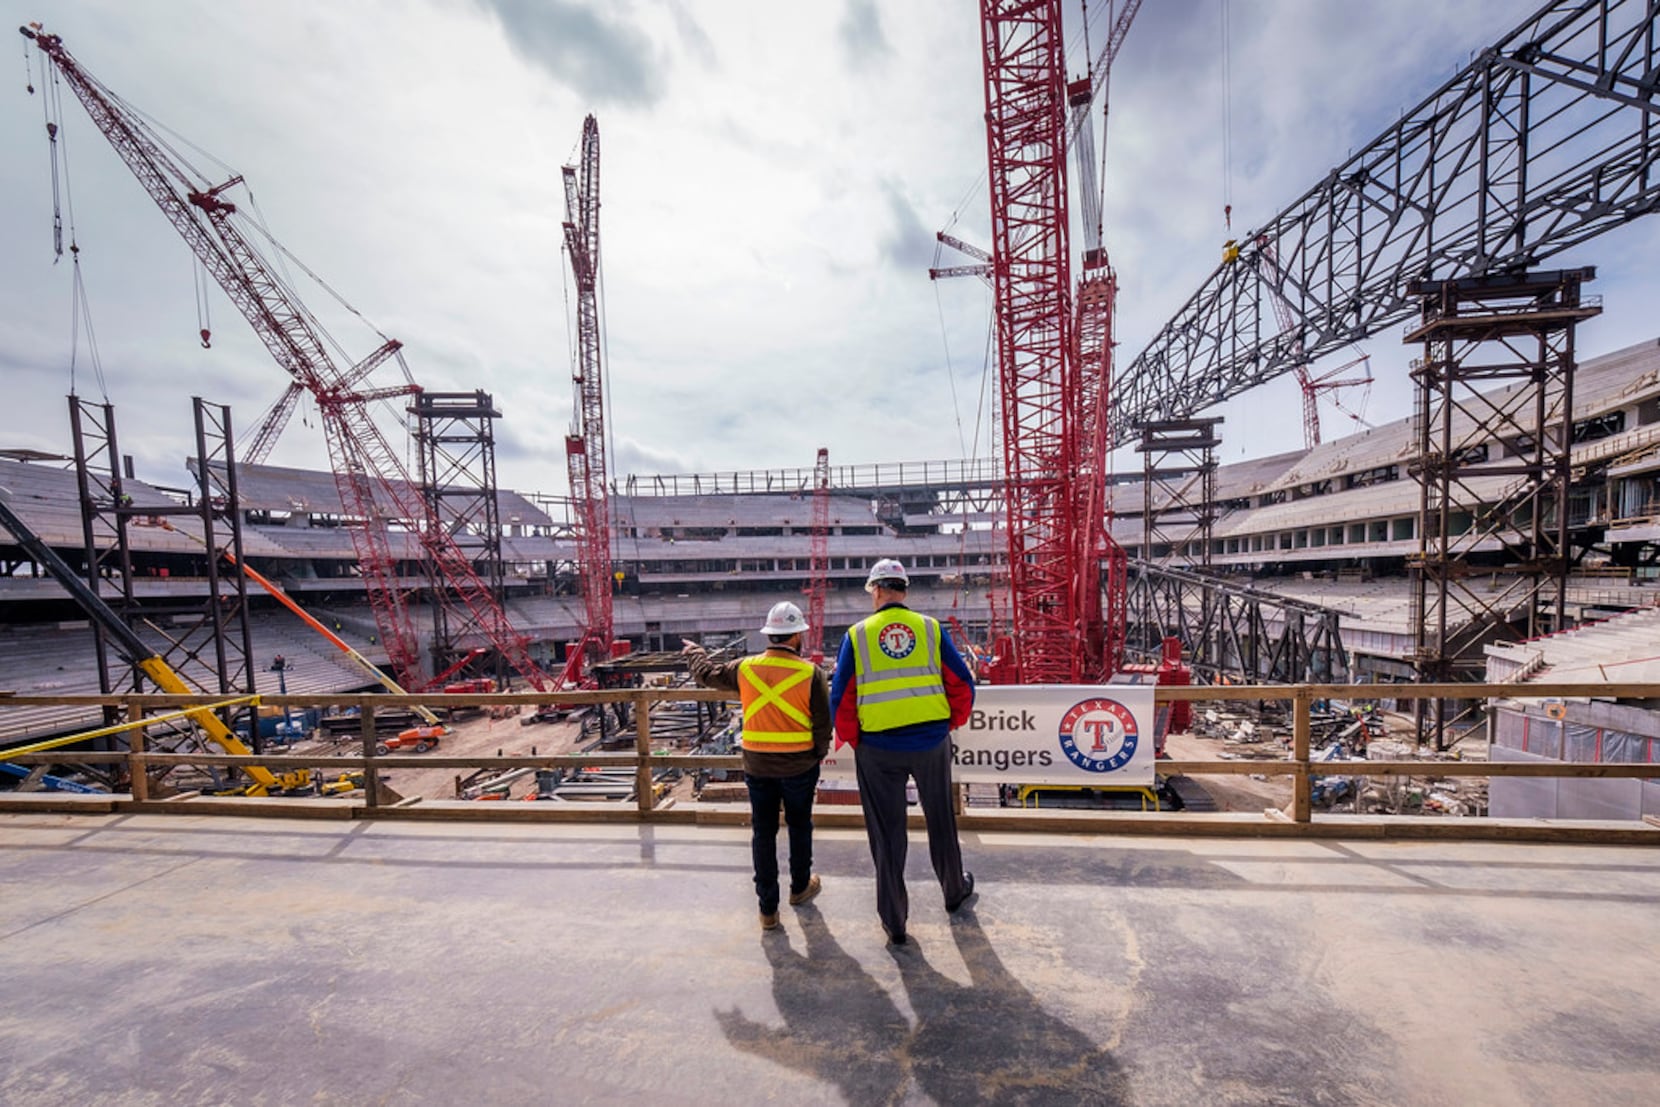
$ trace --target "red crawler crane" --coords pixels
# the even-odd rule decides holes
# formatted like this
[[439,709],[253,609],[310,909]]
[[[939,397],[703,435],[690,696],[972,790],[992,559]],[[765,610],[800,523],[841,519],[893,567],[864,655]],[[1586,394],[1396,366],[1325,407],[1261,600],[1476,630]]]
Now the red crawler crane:
[[572,371],[575,424],[566,441],[569,481],[575,517],[580,573],[585,609],[585,625],[582,637],[568,655],[561,682],[571,684],[581,679],[587,659],[608,657],[613,636],[612,581],[604,420],[604,388],[597,285],[600,261],[599,220],[600,147],[597,120],[590,114],[584,121],[579,166],[564,166],[563,175],[566,203],[565,240],[577,292],[577,349]]
[[829,571],[828,540],[830,525],[830,477],[827,447],[817,451],[813,477],[810,578],[805,591],[808,598],[808,626],[804,655],[815,662],[823,660],[823,635]]
[[223,194],[243,181],[239,175],[213,187],[173,159],[137,113],[85,71],[64,47],[59,37],[27,26],[22,29],[72,89],[94,123],[294,382],[277,407],[291,410],[299,386],[314,396],[323,424],[344,514],[358,522],[349,527],[364,583],[381,638],[400,682],[410,689],[424,688],[420,650],[388,527],[393,520],[418,527],[417,536],[448,587],[434,601],[462,606],[504,660],[541,690],[547,681],[530,656],[526,639],[514,629],[499,604],[439,520],[430,516],[415,484],[367,410],[373,400],[409,394],[416,386],[359,389],[370,371],[400,350],[392,339],[354,367],[336,366],[310,313],[239,230],[232,218],[238,209]]

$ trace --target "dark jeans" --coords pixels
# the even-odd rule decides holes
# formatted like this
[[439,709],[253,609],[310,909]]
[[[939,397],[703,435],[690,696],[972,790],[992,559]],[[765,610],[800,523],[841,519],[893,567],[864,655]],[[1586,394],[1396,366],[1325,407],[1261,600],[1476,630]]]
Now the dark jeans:
[[751,804],[754,880],[761,914],[776,914],[780,900],[779,873],[776,850],[780,804],[788,827],[791,895],[805,889],[812,874],[812,806],[820,773],[816,764],[811,770],[792,776],[777,778],[744,774]]
[[908,842],[906,794],[908,778],[914,781],[925,822],[932,866],[947,904],[961,900],[967,890],[951,789],[951,743],[948,737],[933,748],[921,751],[890,751],[871,746],[867,741],[859,744],[855,765],[868,838],[876,873],[877,910],[881,922],[891,935],[905,932],[908,915],[908,899],[904,879]]

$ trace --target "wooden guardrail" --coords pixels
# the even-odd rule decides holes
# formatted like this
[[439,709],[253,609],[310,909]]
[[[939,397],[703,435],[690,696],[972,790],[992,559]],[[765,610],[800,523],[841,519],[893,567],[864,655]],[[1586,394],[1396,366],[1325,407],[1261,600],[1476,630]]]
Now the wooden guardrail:
[[[274,771],[299,768],[362,769],[365,774],[364,808],[371,815],[384,806],[375,784],[382,770],[447,768],[508,770],[525,768],[634,767],[636,774],[635,818],[650,819],[656,811],[651,778],[655,769],[741,768],[742,756],[653,753],[650,708],[662,702],[731,701],[736,697],[712,689],[647,689],[550,693],[533,692],[454,695],[261,695],[262,706],[281,708],[324,706],[359,708],[362,753],[350,755],[163,753],[146,750],[141,730],[133,732],[129,751],[95,752],[61,750],[12,756],[16,764],[73,764],[128,762],[135,802],[148,802],[146,768],[163,765],[236,766],[259,764]],[[1311,708],[1319,700],[1355,701],[1382,695],[1395,699],[1582,699],[1660,699],[1660,684],[1614,683],[1593,685],[1543,682],[1525,684],[1289,685],[1158,687],[1155,702],[1290,702],[1292,709],[1292,739],[1288,757],[1277,759],[1160,761],[1159,770],[1172,775],[1283,775],[1292,777],[1292,801],[1283,818],[1305,826],[1312,821],[1312,786],[1316,776],[1393,777],[1397,776],[1660,779],[1660,764],[1359,759],[1324,762],[1311,761]],[[636,732],[633,752],[516,756],[376,755],[376,711],[421,703],[430,707],[580,706],[622,701],[632,705]],[[156,710],[215,703],[223,697],[135,693],[75,696],[0,695],[0,706],[121,706],[132,720]],[[602,817],[600,810],[614,805],[573,805]],[[1660,835],[1660,820],[1646,820]]]

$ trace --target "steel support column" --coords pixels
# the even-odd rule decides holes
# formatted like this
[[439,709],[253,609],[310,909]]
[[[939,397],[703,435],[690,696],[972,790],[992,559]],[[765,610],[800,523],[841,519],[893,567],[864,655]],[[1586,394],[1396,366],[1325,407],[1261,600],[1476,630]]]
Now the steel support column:
[[[1416,454],[1408,469],[1420,488],[1417,553],[1409,560],[1416,641],[1413,660],[1419,681],[1481,680],[1487,642],[1521,640],[1562,629],[1569,557],[1567,508],[1571,463],[1575,326],[1602,311],[1595,298],[1582,296],[1581,285],[1596,275],[1588,269],[1411,282],[1407,290],[1420,304],[1420,320],[1404,338],[1425,348],[1411,371],[1417,387]],[[1454,733],[1477,723],[1479,714],[1460,712],[1454,700],[1417,701],[1418,738],[1444,750]]]

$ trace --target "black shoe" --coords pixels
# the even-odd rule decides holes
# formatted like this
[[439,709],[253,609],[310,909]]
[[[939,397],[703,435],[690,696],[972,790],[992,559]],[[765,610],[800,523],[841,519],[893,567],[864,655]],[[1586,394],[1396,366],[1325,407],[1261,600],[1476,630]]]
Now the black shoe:
[[908,934],[902,929],[896,932],[888,930],[884,925],[883,930],[887,938],[888,944],[894,946],[903,946],[907,944],[908,940]]
[[964,872],[964,892],[955,902],[947,903],[946,908],[949,914],[954,914],[968,902],[975,895],[975,880],[972,872]]

